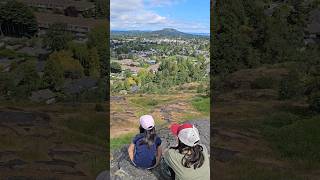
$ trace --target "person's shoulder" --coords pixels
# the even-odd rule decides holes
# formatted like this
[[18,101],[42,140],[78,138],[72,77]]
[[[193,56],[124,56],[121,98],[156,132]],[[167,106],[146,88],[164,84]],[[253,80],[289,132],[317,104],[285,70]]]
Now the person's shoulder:
[[175,149],[170,148],[167,150],[167,154],[170,156],[173,156],[179,152]]
[[162,142],[161,138],[158,136],[156,136],[155,141],[159,146]]
[[176,152],[174,151],[176,150],[170,148],[166,149],[164,153],[164,157],[167,159],[173,159],[171,158],[175,155],[172,155]]
[[203,149],[203,153],[206,153],[204,154],[209,155],[208,152],[208,151],[207,147],[203,144],[199,144]]
[[132,141],[134,144],[140,139],[144,137],[144,134],[142,133],[137,134],[135,137],[134,137]]

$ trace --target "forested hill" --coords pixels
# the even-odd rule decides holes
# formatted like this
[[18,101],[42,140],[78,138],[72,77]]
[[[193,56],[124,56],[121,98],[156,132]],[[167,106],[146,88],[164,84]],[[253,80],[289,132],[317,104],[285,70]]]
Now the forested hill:
[[219,1],[215,2],[213,22],[214,23],[212,43],[213,74],[227,74],[243,68],[253,68],[263,64],[272,64],[290,61],[309,63],[315,63],[319,56],[319,42],[320,27],[319,24],[319,1],[314,0],[306,1],[293,0],[285,1],[259,0],[228,0],[224,1]]
[[111,35],[115,36],[119,35],[126,36],[146,36],[151,37],[149,36],[156,37],[160,37],[158,36],[165,37],[208,37],[207,35],[199,33],[198,34],[194,34],[182,32],[175,29],[169,28],[164,28],[164,29],[153,31],[142,31],[138,30],[122,31],[117,31],[115,30],[111,31]]

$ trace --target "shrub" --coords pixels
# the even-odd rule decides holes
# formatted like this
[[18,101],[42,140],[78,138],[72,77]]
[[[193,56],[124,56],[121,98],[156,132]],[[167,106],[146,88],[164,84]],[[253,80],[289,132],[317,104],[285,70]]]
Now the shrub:
[[9,58],[9,59],[13,59],[18,57],[18,54],[13,50],[7,49],[4,49],[0,50],[0,57]]
[[275,128],[281,128],[281,127],[289,125],[299,120],[299,117],[296,115],[291,113],[285,112],[280,112],[278,113],[272,114],[271,116],[265,119],[263,124],[270,127]]
[[318,162],[320,161],[320,132],[318,128],[320,127],[320,117],[315,117],[315,118],[304,120],[298,121],[290,125],[280,128],[275,132],[271,138],[272,142],[274,146],[280,153],[283,157],[295,159],[299,159]]

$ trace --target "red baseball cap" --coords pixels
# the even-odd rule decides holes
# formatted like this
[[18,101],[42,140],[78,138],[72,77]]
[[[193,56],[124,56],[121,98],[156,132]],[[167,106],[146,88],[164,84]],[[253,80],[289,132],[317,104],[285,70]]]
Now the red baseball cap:
[[192,147],[198,144],[198,143],[200,139],[199,133],[196,127],[191,124],[188,123],[182,124],[181,125],[176,123],[171,125],[170,129],[173,134],[178,137],[180,141],[187,145]]

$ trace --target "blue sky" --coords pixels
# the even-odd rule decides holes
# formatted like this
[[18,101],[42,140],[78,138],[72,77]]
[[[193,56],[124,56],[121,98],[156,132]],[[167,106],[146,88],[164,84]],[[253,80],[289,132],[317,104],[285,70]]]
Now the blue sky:
[[111,8],[111,30],[157,30],[165,28],[174,28],[181,31],[185,32],[200,33],[209,33],[210,29],[210,0],[110,0]]

